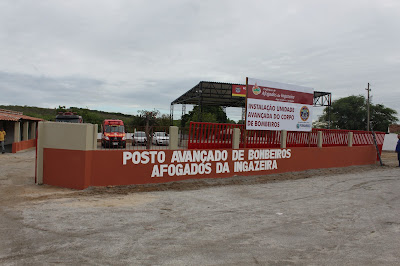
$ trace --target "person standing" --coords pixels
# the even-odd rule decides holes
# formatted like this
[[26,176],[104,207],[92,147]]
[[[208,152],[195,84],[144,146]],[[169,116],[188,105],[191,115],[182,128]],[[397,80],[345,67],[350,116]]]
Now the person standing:
[[6,153],[5,152],[5,148],[4,146],[6,131],[5,133],[3,126],[0,131],[0,141],[2,149],[2,154]]
[[398,141],[396,146],[396,150],[394,151],[396,151],[398,155],[399,166],[400,168],[400,134],[398,134],[397,138],[398,136]]

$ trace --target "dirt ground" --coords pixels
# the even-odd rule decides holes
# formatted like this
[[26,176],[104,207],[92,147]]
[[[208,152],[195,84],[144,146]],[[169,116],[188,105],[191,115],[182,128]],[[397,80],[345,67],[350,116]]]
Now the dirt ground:
[[366,265],[400,265],[400,168],[396,167],[398,156],[394,153],[383,153],[384,167],[378,165],[317,170],[262,176],[219,179],[191,180],[166,184],[100,188],[91,188],[81,191],[34,184],[34,149],[13,154],[0,155],[0,265],[36,264],[143,265],[278,265],[304,264],[309,265],[341,265],[345,264]]

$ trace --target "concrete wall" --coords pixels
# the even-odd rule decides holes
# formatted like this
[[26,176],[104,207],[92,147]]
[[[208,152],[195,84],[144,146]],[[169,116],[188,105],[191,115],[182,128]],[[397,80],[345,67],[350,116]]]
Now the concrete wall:
[[[38,127],[37,154],[37,165],[36,180],[38,184],[43,184],[43,155],[44,149],[57,149],[81,151],[95,150],[97,147],[97,125],[87,124],[64,123],[50,122],[39,122]],[[66,164],[71,168],[75,167],[75,164]]]
[[[322,168],[343,167],[354,165],[362,165],[375,164],[376,156],[376,151],[373,145],[353,147],[300,148],[284,149],[252,149],[202,150],[158,150],[132,151],[114,150],[110,151],[102,150],[95,151],[52,149],[45,149],[44,154],[45,169],[43,182],[46,184],[76,189],[84,189],[90,186],[128,185],[136,184],[163,183],[188,179],[211,178],[223,178],[238,175],[262,175]],[[258,159],[249,155],[257,150],[260,152],[268,150],[270,154],[274,154],[274,158]],[[194,153],[204,153],[208,155],[205,162],[192,162],[187,158],[194,158]],[[226,152],[226,159],[210,159],[210,153],[213,157],[217,158],[217,152]],[[246,165],[246,171],[238,170],[238,164]],[[280,154],[286,153],[286,157],[277,158],[278,150]],[[181,158],[186,161],[178,162],[171,158]],[[133,162],[139,158],[149,158],[139,162]],[[175,152],[186,156],[176,156]],[[203,166],[203,174],[198,171]],[[254,168],[250,171],[250,162]],[[153,153],[154,160],[150,159]],[[177,173],[180,166],[180,174]],[[158,175],[162,171],[162,176]]]
[[37,122],[30,122],[29,139],[35,139],[36,137],[36,132]]
[[30,139],[32,140],[28,140],[12,143],[12,153],[15,153],[19,151],[24,150],[35,147],[36,145],[36,139]]
[[169,135],[169,149],[174,150],[178,149],[179,132],[179,128],[175,126],[170,126]]
[[21,141],[21,123],[19,122],[14,122],[14,136],[13,140],[15,140],[12,142],[17,142]]
[[21,122],[22,124],[23,129],[22,130],[22,139],[23,141],[27,141],[29,138],[28,139],[29,131],[29,121],[25,121]]
[[[125,185],[155,183],[161,183],[200,178],[220,178],[238,175],[253,175],[268,174],[324,168],[374,164],[376,159],[376,151],[373,145],[350,147],[345,146],[333,147],[299,147],[287,149],[230,149],[168,150],[111,150],[96,150],[97,130],[97,125],[47,122],[40,122],[38,128],[37,173],[37,184],[46,184],[77,189],[82,189],[92,186]],[[252,155],[257,153],[262,154],[271,154],[267,157],[257,158]],[[218,153],[224,153],[225,157],[218,157]],[[320,141],[322,145],[322,135]]]

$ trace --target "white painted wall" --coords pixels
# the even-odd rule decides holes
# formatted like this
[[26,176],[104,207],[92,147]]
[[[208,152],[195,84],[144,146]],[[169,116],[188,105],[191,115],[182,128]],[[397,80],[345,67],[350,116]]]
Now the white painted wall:
[[397,141],[398,141],[397,134],[393,133],[389,133],[391,134],[386,134],[383,146],[383,150],[386,151],[394,151],[396,147]]

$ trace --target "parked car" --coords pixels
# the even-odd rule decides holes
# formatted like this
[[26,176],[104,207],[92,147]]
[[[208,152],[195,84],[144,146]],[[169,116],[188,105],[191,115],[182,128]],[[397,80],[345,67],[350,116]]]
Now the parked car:
[[103,121],[102,128],[102,137],[101,142],[103,147],[109,147],[107,148],[116,147],[121,147],[126,148],[126,135],[123,121],[121,120],[115,120],[107,119]]
[[147,138],[145,132],[141,131],[138,131],[133,134],[132,146],[133,145],[146,145],[147,143]]
[[169,137],[167,133],[163,132],[155,132],[154,134],[153,132],[152,142],[153,144],[158,145],[169,145]]

